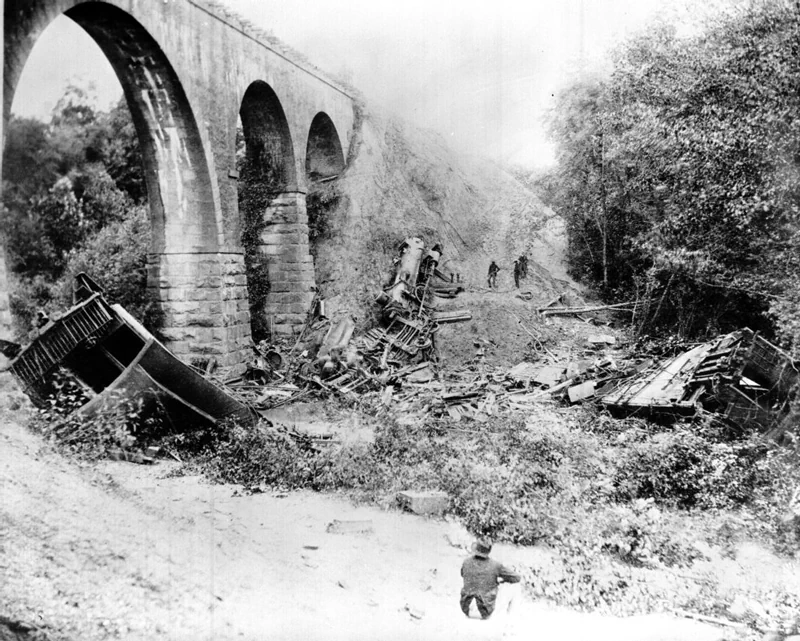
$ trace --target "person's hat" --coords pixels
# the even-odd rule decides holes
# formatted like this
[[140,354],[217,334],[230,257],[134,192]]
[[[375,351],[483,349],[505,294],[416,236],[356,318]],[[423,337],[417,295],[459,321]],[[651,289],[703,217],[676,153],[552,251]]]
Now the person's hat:
[[472,550],[474,556],[480,558],[488,558],[492,548],[492,544],[486,540],[479,540],[473,543]]

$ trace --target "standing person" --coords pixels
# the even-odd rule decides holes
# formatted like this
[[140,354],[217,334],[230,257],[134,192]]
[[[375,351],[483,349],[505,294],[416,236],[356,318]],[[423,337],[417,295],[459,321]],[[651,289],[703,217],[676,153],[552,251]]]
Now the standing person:
[[489,558],[492,546],[490,542],[482,540],[473,543],[473,555],[463,561],[461,572],[463,579],[463,586],[461,591],[460,604],[463,613],[468,617],[471,603],[474,598],[482,620],[489,618],[494,611],[499,582],[516,583],[520,581],[520,576],[497,561]]
[[490,288],[495,289],[497,288],[497,275],[500,269],[494,260],[491,261],[488,272],[488,284]]
[[514,280],[516,288],[519,288],[519,283],[522,271],[522,266],[521,259],[519,259],[514,261],[513,266]]
[[523,253],[519,260],[521,265],[521,278],[527,278],[528,262],[527,254]]

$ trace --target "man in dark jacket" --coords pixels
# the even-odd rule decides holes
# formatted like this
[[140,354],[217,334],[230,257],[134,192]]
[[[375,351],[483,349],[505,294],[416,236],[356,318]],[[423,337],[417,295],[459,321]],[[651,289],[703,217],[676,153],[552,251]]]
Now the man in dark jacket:
[[514,583],[520,582],[520,576],[497,561],[489,558],[492,545],[487,541],[478,541],[473,546],[473,555],[465,560],[462,565],[461,572],[464,583],[461,593],[460,606],[465,615],[469,617],[469,610],[472,600],[475,599],[477,607],[482,619],[487,619],[494,611],[499,582]]
[[497,289],[497,275],[500,269],[494,260],[492,260],[488,272],[488,286],[493,289]]

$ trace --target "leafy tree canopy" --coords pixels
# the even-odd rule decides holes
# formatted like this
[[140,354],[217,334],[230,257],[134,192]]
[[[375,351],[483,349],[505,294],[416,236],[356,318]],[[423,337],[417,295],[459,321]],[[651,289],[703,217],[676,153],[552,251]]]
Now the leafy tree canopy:
[[648,302],[638,320],[640,330],[667,329],[686,335],[711,334],[744,325],[774,331],[789,343],[798,344],[800,261],[798,205],[800,194],[800,92],[796,91],[800,68],[800,13],[795,6],[778,0],[766,0],[710,17],[702,33],[682,38],[671,24],[656,23],[615,51],[612,72],[605,77],[583,78],[560,94],[550,122],[551,134],[558,147],[556,169],[542,181],[548,200],[568,221],[570,267],[574,276],[597,287],[606,297],[637,297]]
[[143,262],[149,241],[149,227],[145,224],[146,192],[137,136],[124,99],[108,111],[101,111],[92,106],[87,90],[72,85],[58,102],[49,123],[12,116],[7,130],[3,166],[4,233],[6,240],[8,264],[17,286],[12,293],[12,304],[20,325],[25,327],[38,307],[48,308],[57,300],[61,307],[69,303],[60,295],[77,269],[102,265],[102,274],[95,272],[99,280],[123,285],[117,301],[142,306],[145,283]]

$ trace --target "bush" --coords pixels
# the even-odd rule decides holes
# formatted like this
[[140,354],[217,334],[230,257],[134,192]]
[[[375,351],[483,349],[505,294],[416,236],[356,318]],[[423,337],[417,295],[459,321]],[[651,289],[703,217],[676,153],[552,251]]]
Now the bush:
[[635,499],[654,499],[657,503],[682,508],[730,508],[746,504],[754,500],[756,489],[771,483],[771,474],[762,463],[768,449],[754,437],[738,443],[715,443],[685,426],[679,426],[675,431],[658,433],[639,442],[631,444],[624,453],[615,473],[614,483],[616,499],[623,502]]
[[142,398],[130,399],[117,392],[107,392],[103,404],[90,414],[77,413],[78,409],[87,403],[89,399],[71,375],[62,370],[58,370],[50,377],[49,386],[52,391],[45,400],[45,404],[33,419],[31,427],[50,439],[65,453],[89,460],[101,458],[117,447],[125,450],[135,447],[142,447],[162,431],[163,417],[159,407],[146,404]]

